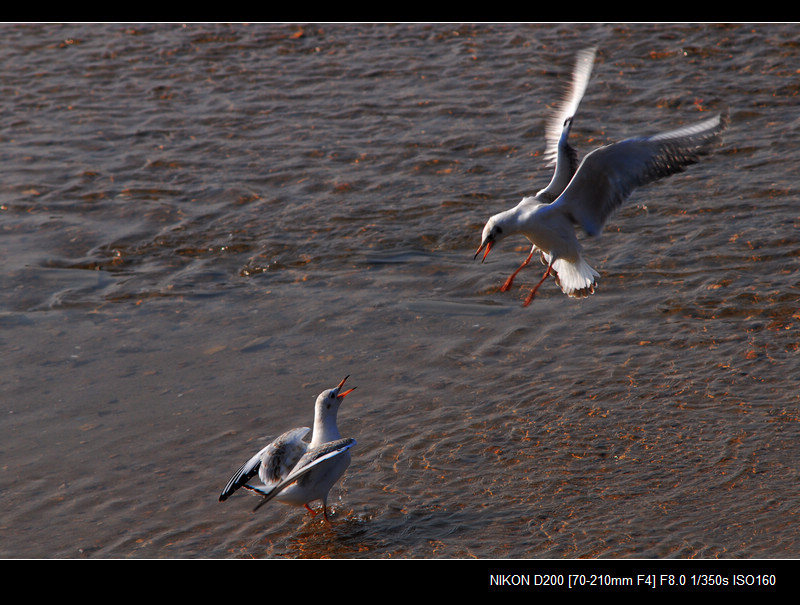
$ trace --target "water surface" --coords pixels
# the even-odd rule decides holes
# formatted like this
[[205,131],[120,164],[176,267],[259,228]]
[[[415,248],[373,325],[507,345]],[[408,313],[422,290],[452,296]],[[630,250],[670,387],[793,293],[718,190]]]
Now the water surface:
[[[3,346],[0,499],[0,556],[40,558],[589,558],[795,558],[800,556],[799,260],[798,25],[470,24],[332,25],[4,24],[0,56],[2,181],[0,185],[0,342]],[[533,262],[506,294],[498,288],[528,252],[524,240],[507,240],[482,264],[471,260],[485,219],[539,189],[551,176],[542,159],[544,120],[568,80],[576,52],[591,43],[600,46],[594,72],[572,133],[581,155],[602,143],[688,124],[729,108],[731,125],[716,153],[679,175],[637,191],[597,240],[584,240],[586,256],[602,275],[594,297],[568,300],[550,280],[527,309],[520,304],[543,268]],[[357,388],[340,410],[340,429],[358,440],[350,470],[332,494],[334,524],[329,527],[298,509],[271,503],[254,515],[249,493],[216,502],[228,476],[268,438],[311,421],[314,397],[346,376]]]

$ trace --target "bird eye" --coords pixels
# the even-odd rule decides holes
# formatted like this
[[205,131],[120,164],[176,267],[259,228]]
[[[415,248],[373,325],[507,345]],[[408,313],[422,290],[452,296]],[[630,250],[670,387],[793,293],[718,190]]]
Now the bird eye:
[[496,227],[496,234],[502,234],[502,228],[500,227]]

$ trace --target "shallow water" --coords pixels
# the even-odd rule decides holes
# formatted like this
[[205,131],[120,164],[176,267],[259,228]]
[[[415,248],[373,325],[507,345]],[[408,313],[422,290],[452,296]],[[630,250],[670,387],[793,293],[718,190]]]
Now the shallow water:
[[[800,396],[798,392],[800,257],[798,25],[535,25],[353,25],[5,24],[0,54],[3,180],[0,184],[0,337],[3,346],[0,499],[0,557],[123,558],[333,557],[338,558],[797,558],[800,554]],[[594,297],[568,300],[550,280],[529,308],[520,304],[543,268],[533,262],[509,293],[497,289],[528,252],[524,239],[506,241],[482,264],[472,260],[485,219],[539,189],[551,176],[542,159],[544,119],[568,80],[576,51],[591,43],[600,46],[594,72],[572,132],[581,154],[602,143],[690,123],[729,107],[732,124],[717,151],[683,173],[637,191],[598,239],[584,241],[587,259],[602,274]],[[357,388],[340,409],[340,429],[358,440],[350,469],[333,493],[333,526],[296,509],[273,503],[252,514],[253,496],[238,494],[222,505],[216,498],[231,473],[270,436],[311,421],[314,397],[347,374]]]

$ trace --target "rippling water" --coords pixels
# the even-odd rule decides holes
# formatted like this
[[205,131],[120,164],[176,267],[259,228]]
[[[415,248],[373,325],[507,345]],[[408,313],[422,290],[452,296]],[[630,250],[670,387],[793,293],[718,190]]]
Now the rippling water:
[[[0,185],[0,336],[3,347],[0,500],[0,556],[7,557],[668,558],[795,558],[800,556],[800,371],[800,253],[798,25],[550,25],[354,25],[4,24],[0,56],[2,181]],[[606,142],[687,124],[729,107],[732,123],[719,150],[684,173],[637,191],[597,240],[585,240],[586,255],[602,275],[594,297],[569,300],[549,281],[528,309],[520,304],[542,269],[533,263],[509,293],[497,289],[528,252],[524,240],[508,240],[482,264],[471,261],[485,218],[539,189],[551,176],[542,159],[544,119],[568,80],[577,49],[599,45],[594,72],[572,133],[580,154]],[[333,493],[334,523],[330,528],[301,510],[274,504],[250,514],[255,499],[243,493],[220,505],[216,497],[232,471],[270,436],[311,421],[314,397],[347,374],[358,388],[339,412],[342,433],[358,439],[352,466]]]

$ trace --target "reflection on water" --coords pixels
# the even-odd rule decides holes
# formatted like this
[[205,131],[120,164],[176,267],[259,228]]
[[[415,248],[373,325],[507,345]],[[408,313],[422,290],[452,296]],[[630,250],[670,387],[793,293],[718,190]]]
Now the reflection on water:
[[[797,25],[237,25],[4,25],[3,75],[0,311],[4,352],[1,555],[8,557],[213,557],[372,558],[793,557],[798,556],[798,314],[797,61]],[[600,237],[583,243],[601,277],[594,297],[570,301],[549,281],[528,309],[520,304],[541,270],[534,262],[505,294],[498,288],[528,252],[524,240],[507,240],[483,264],[472,261],[485,218],[541,187],[550,176],[542,160],[545,110],[557,101],[577,50],[592,41],[600,45],[595,69],[572,133],[580,154],[614,139],[676,127],[729,107],[732,123],[719,150],[684,173],[638,191]],[[246,452],[290,427],[306,424],[317,392],[347,373],[359,387],[340,412],[341,431],[358,439],[351,467],[332,494],[335,520],[332,528],[294,508],[271,504],[253,515],[247,493],[218,504],[217,493]]]

